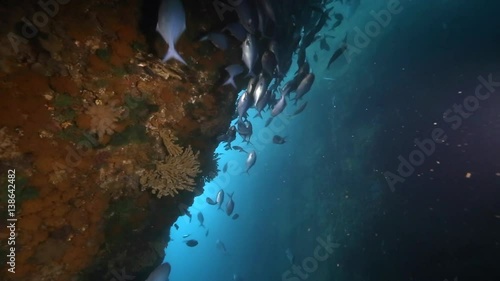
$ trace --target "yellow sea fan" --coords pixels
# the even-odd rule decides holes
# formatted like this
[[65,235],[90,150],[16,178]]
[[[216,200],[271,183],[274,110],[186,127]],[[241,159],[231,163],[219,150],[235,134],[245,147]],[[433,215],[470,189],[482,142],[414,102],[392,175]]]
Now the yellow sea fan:
[[175,138],[170,131],[163,130],[160,134],[169,154],[163,161],[155,161],[156,166],[154,170],[144,172],[140,180],[143,190],[147,188],[151,188],[153,194],[156,194],[158,198],[168,195],[173,196],[177,194],[181,190],[193,191],[196,184],[195,179],[200,171],[200,164],[198,158],[199,152],[194,153],[191,147],[183,148],[173,142]]

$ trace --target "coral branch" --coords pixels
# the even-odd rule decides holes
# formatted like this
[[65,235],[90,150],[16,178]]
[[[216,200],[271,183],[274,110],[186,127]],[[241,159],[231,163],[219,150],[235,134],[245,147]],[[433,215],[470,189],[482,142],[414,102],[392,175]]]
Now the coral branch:
[[160,131],[160,135],[169,154],[163,161],[155,161],[156,166],[155,170],[144,172],[140,180],[143,190],[147,188],[151,188],[153,193],[159,198],[167,195],[174,196],[181,190],[193,191],[196,183],[194,179],[200,171],[199,168],[200,164],[198,158],[199,152],[194,153],[190,146],[183,148],[173,142],[176,140],[170,131],[165,131]]

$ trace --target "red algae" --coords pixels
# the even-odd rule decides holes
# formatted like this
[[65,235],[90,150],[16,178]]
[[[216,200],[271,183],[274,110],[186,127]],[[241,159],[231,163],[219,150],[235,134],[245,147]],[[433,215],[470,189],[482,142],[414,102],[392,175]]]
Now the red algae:
[[94,54],[93,54],[89,56],[89,61],[90,71],[94,71],[97,73],[102,73],[110,70],[110,66],[104,61],[96,55]]
[[22,220],[19,221],[19,226],[21,230],[32,231],[34,232],[37,231],[40,226],[41,222],[42,221],[38,219],[38,214],[32,213],[31,215],[25,216],[22,217]]
[[55,91],[59,93],[66,93],[71,95],[72,96],[76,96],[78,95],[80,91],[76,83],[69,77],[58,76],[56,77],[51,77],[49,81],[50,81],[49,84],[51,88]]
[[129,58],[134,56],[134,53],[131,47],[129,42],[121,41],[115,41],[111,43],[111,51],[114,57],[115,54],[120,60],[121,62],[122,63],[118,64],[112,63],[116,65],[121,65],[128,62],[131,59]]

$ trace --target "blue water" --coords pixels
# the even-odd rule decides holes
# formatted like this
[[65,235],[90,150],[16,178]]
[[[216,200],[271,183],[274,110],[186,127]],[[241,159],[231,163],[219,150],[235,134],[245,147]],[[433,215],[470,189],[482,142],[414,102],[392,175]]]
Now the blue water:
[[[233,144],[257,151],[257,162],[248,175],[244,174],[246,154],[219,148],[215,153],[221,153],[219,168],[229,162],[229,170],[206,185],[204,194],[197,197],[189,209],[193,216],[192,222],[186,215],[177,220],[178,230],[172,226],[165,261],[172,265],[171,281],[197,280],[216,281],[233,280],[234,273],[246,280],[445,280],[500,280],[500,271],[495,265],[500,253],[500,220],[494,215],[500,215],[498,163],[500,138],[499,96],[492,95],[459,130],[452,130],[442,117],[443,112],[473,93],[479,75],[499,74],[500,27],[493,1],[444,1],[401,1],[402,12],[392,16],[392,21],[348,60],[343,56],[328,70],[324,69],[332,52],[321,51],[317,42],[308,48],[308,60],[317,79],[312,89],[304,98],[308,105],[304,112],[290,119],[285,117],[296,109],[290,100],[282,117],[274,120],[268,128],[263,128],[269,112],[263,113],[264,119],[250,118],[254,128],[253,145],[240,144],[240,136]],[[444,127],[449,138],[403,183],[399,183],[392,193],[382,173],[397,170],[398,154],[406,157],[415,147],[413,138],[425,138],[438,126]],[[389,1],[363,1],[356,9],[344,7],[348,18],[335,33],[337,38],[329,41],[333,51],[338,47],[345,31],[351,34],[349,44],[356,46],[353,40],[355,27],[363,29],[374,18],[369,12],[383,10]],[[213,198],[221,187],[227,193],[234,193],[235,211],[240,216],[236,221],[205,201],[207,196]],[[323,262],[314,257],[315,249],[329,236],[338,246]],[[284,253],[288,247],[303,270],[308,267],[307,277],[287,272],[292,266]],[[270,141],[275,134],[288,137],[285,145],[276,145]],[[204,215],[206,229],[199,226],[196,216],[199,211]],[[215,248],[218,238],[226,245],[227,254]],[[200,244],[190,248],[183,242],[195,238]],[[316,51],[319,57],[318,63],[311,58]],[[296,71],[295,61],[288,77]],[[253,117],[255,110],[251,109],[248,114]],[[468,171],[474,176],[466,178]]]

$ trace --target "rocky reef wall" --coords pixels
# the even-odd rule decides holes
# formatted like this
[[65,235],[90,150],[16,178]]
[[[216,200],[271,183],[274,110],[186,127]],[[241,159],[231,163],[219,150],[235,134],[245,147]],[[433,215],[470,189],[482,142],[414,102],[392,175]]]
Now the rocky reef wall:
[[[141,280],[162,261],[171,225],[193,201],[194,196],[202,191],[204,183],[217,176],[216,135],[225,132],[232,118],[237,93],[230,87],[222,87],[223,69],[231,59],[237,59],[240,54],[237,48],[222,52],[207,42],[198,42],[201,34],[222,24],[211,2],[202,1],[186,8],[188,27],[176,46],[187,62],[187,67],[176,62],[160,63],[167,46],[155,30],[158,1],[46,1],[53,6],[44,6],[32,1],[8,1],[0,3],[0,95],[0,172],[1,176],[0,211],[5,222],[7,211],[7,169],[16,169],[16,217],[15,274],[1,271],[0,280],[111,280],[124,272]],[[4,228],[0,232],[0,262],[7,263],[9,233]],[[180,178],[175,183],[162,181],[162,177],[173,173]],[[185,164],[177,171],[170,170],[172,162]],[[170,140],[175,147],[167,147],[165,140]]]

